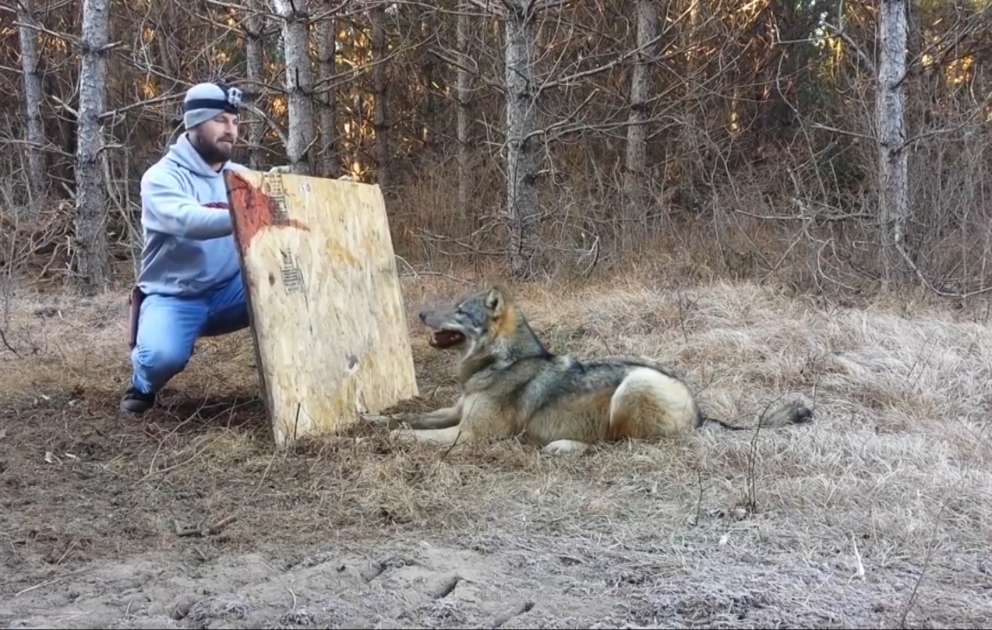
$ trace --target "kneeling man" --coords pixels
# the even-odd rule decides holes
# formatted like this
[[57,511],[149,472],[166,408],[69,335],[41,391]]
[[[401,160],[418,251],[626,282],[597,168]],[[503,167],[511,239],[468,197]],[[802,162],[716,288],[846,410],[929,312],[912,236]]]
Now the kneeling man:
[[183,106],[185,132],[162,159],[149,168],[141,179],[142,220],[144,243],[136,296],[140,301],[136,342],[131,352],[133,371],[130,385],[121,400],[121,410],[140,414],[154,406],[157,392],[186,366],[198,337],[231,333],[249,326],[248,310],[234,238],[223,174],[225,170],[245,171],[246,167],[230,161],[238,137],[241,91],[223,84],[201,83],[188,90]]

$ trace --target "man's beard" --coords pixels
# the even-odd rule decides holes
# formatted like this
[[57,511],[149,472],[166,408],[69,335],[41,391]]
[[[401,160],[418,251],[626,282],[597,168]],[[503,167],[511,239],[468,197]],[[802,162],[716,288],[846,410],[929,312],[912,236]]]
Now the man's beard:
[[233,142],[231,151],[223,149],[218,145],[207,141],[197,136],[192,137],[194,147],[207,164],[216,164],[225,162],[231,158],[233,153]]

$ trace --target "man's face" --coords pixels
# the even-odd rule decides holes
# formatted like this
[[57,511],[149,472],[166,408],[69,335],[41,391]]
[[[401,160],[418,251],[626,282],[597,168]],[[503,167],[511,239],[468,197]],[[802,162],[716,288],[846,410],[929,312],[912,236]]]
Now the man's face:
[[232,159],[235,144],[238,138],[239,124],[239,119],[238,115],[225,112],[199,125],[193,130],[197,147],[208,163],[219,163]]

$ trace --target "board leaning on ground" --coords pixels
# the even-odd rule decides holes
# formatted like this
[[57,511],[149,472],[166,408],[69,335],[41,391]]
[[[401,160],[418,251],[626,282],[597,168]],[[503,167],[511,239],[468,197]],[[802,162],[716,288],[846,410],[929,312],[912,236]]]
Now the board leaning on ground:
[[280,445],[304,436],[332,432],[354,421],[358,412],[374,413],[418,393],[395,259],[383,199],[378,185],[290,174],[249,171],[225,173],[236,241],[243,267],[262,392],[267,406],[275,442]]

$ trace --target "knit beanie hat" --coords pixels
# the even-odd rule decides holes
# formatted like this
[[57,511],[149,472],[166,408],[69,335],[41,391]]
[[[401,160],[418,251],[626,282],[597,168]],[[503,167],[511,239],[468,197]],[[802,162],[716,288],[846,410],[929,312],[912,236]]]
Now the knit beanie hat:
[[243,94],[240,89],[221,84],[209,83],[200,83],[190,88],[186,95],[183,106],[185,128],[188,130],[224,112],[238,114]]

